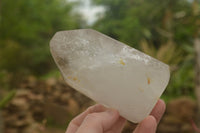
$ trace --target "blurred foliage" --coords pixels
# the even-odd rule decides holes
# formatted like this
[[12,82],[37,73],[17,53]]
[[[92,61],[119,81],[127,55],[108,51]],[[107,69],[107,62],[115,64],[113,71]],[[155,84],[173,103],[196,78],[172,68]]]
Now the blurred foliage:
[[41,81],[42,80],[46,80],[50,77],[53,78],[58,79],[62,76],[61,75],[58,69],[54,69],[56,70],[53,70],[45,74],[40,76]]
[[10,76],[4,77],[0,76],[0,84],[4,80],[10,80],[10,84],[14,84],[24,77],[22,75],[32,74],[37,75],[41,75],[46,73],[55,68],[55,66],[50,54],[48,45],[51,38],[56,31],[62,30],[66,30],[78,28],[84,23],[82,20],[80,15],[71,12],[74,5],[79,3],[70,3],[66,1],[54,0],[43,0],[45,1],[37,0],[19,0],[14,2],[14,4],[12,0],[1,0],[0,3],[0,75],[7,73]]
[[[50,39],[56,31],[66,29],[70,29],[79,28],[79,16],[70,14],[70,12],[72,9],[72,5],[64,1],[54,0],[43,1],[37,0],[32,1],[22,0],[17,1],[13,4],[13,0],[1,0],[0,17],[0,28],[1,34],[0,38],[1,42],[1,51],[6,51],[1,54],[1,62],[5,62],[0,64],[7,65],[3,68],[14,71],[18,71],[24,65],[33,72],[37,73],[41,73],[51,67],[51,59],[49,51],[48,44]],[[6,62],[10,62],[8,64]]]
[[192,16],[192,2],[185,0],[164,0],[166,1],[158,0],[155,1],[151,0],[130,0],[125,2],[122,0],[93,0],[94,3],[104,5],[106,6],[107,10],[104,17],[97,22],[93,27],[113,37],[131,45],[139,49],[139,42],[143,39],[150,41],[157,47],[161,44],[169,39],[173,39],[177,45],[181,46],[183,42],[184,43],[192,44],[191,43],[192,36],[196,29],[194,23],[197,18]]
[[167,64],[171,66],[171,71],[174,71],[177,67],[177,65],[181,63],[184,59],[183,53],[183,49],[181,49],[177,48],[176,44],[175,44],[171,41],[166,42],[166,44],[161,44],[159,48],[154,48],[156,47],[152,44],[148,44],[147,41],[143,40],[142,40],[140,44],[141,48],[142,51],[147,54]]
[[30,58],[27,56],[29,53],[29,52],[23,48],[23,46],[18,43],[14,42],[15,41],[7,40],[9,41],[5,40],[7,41],[1,42],[0,53],[0,58],[1,62],[0,63],[0,69],[7,70],[10,72],[16,72],[20,70],[25,70],[27,65],[24,61],[28,60]]
[[192,61],[190,60],[183,62],[182,66],[173,74],[172,75],[170,81],[170,83],[167,90],[166,91],[166,95],[172,96],[172,97],[174,96],[175,97],[183,95],[190,95],[194,97],[194,71],[193,66],[194,68]]

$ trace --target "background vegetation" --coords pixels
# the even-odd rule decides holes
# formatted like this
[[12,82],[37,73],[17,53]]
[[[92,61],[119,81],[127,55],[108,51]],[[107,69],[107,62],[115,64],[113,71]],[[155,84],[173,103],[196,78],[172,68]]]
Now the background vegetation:
[[1,87],[6,86],[15,86],[27,75],[35,75],[39,77],[46,75],[57,70],[50,54],[48,45],[49,41],[55,32],[61,30],[66,30],[82,28],[93,28],[102,32],[135,48],[139,49],[152,56],[170,65],[171,67],[171,80],[165,95],[168,97],[174,97],[184,95],[189,95],[194,96],[194,80],[195,74],[194,70],[195,62],[195,56],[194,41],[197,36],[199,36],[200,19],[199,12],[199,1],[197,0],[189,1],[191,0],[165,0],[167,1],[158,0],[154,1],[150,0],[130,0],[126,1],[120,0],[94,0],[92,1],[94,5],[103,5],[106,10],[103,16],[98,19],[92,26],[86,26],[86,20],[82,19],[81,15],[72,11],[73,7],[81,3],[55,0],[42,1],[38,0],[19,0],[14,3],[10,0],[1,0],[0,4],[0,77]]

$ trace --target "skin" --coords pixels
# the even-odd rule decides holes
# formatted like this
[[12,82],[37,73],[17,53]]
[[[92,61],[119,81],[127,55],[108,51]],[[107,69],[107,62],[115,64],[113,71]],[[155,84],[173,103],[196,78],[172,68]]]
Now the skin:
[[[76,117],[71,121],[67,129],[66,133],[121,133],[125,124],[126,120],[122,117],[119,114],[117,110],[107,108],[102,105],[98,104],[88,108],[87,110]],[[156,133],[157,125],[159,122],[161,118],[164,113],[166,107],[164,101],[160,100],[158,100],[158,101],[154,108],[149,116],[145,118],[142,122],[141,121],[133,132],[134,133]]]

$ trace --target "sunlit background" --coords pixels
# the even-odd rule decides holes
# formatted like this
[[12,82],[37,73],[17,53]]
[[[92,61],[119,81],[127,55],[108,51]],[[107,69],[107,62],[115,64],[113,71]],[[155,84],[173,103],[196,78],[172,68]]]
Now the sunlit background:
[[[158,127],[158,133],[189,133],[200,132],[200,118],[198,108],[200,108],[200,0],[100,0],[19,0],[15,1],[11,0],[0,0],[0,133],[64,133],[66,127],[71,119],[85,109],[95,103],[74,90],[65,84],[53,60],[49,50],[49,41],[56,32],[62,30],[68,30],[86,28],[91,28],[99,31],[111,37],[123,42],[156,58],[171,66],[171,78],[168,86],[161,98],[167,103],[167,109],[165,114]],[[132,123],[127,123],[123,132],[130,133],[134,126]]]

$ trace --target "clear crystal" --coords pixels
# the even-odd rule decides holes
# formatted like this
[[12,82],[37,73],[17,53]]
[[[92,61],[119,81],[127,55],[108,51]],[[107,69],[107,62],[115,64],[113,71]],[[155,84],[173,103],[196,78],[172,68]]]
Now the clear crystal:
[[166,87],[168,83],[170,75],[168,65],[165,64],[141,52],[107,36],[94,30],[88,29],[79,29],[81,30],[61,31],[56,33],[50,43],[51,53],[65,80],[70,86],[89,97],[97,102],[109,107],[117,109],[119,111],[120,115],[135,123],[139,122],[149,115],[154,106]]

